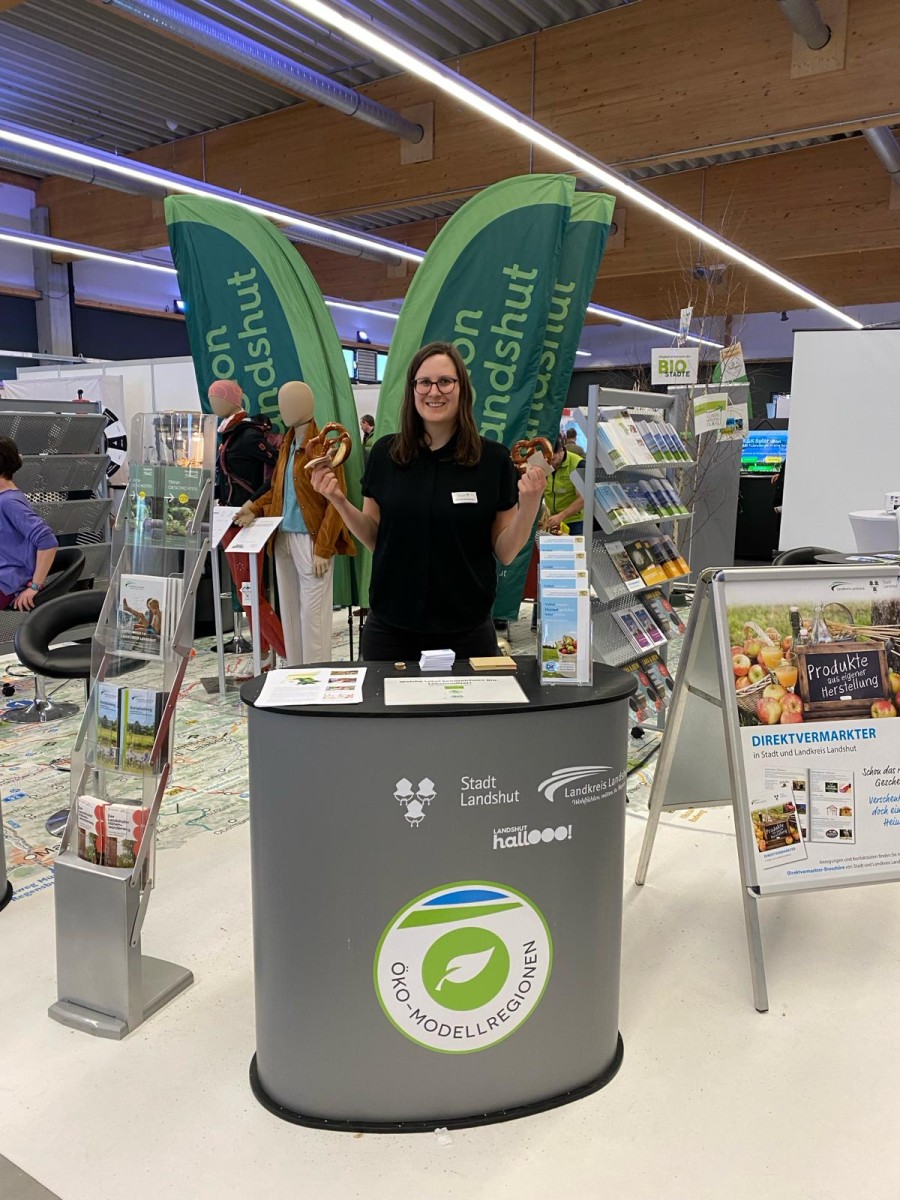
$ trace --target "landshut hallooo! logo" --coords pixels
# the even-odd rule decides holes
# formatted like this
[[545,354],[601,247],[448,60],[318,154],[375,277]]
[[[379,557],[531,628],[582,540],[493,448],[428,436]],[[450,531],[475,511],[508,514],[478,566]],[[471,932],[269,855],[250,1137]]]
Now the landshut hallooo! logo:
[[502,885],[469,881],[435,889],[413,900],[396,915],[382,934],[375,956],[374,977],[376,992],[386,1016],[404,1036],[426,1048],[447,1053],[467,1053],[485,1049],[507,1038],[530,1016],[542,998],[552,967],[552,940],[543,915],[525,895]]

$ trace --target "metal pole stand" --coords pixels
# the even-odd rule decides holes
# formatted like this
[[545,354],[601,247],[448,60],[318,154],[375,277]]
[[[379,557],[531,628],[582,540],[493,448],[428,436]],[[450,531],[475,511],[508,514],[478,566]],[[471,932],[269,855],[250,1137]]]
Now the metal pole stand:
[[5,847],[3,829],[2,817],[0,817],[0,912],[8,905],[12,898],[13,890],[11,882],[7,880],[6,872]]

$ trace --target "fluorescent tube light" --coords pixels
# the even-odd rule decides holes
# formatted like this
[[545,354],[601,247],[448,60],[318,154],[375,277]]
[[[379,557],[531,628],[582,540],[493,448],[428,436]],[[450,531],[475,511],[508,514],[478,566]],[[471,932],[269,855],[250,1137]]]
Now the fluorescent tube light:
[[458,102],[503,126],[527,142],[544,150],[573,168],[581,175],[613,190],[617,197],[642,207],[720,254],[784,289],[811,306],[817,307],[853,329],[863,329],[861,323],[704,226],[630,181],[610,167],[585,155],[581,149],[556,136],[512,107],[498,100],[493,94],[470,83],[453,70],[379,30],[375,24],[358,20],[322,0],[283,0],[286,4],[359,45],[369,53],[432,85]]
[[139,267],[150,270],[172,274],[176,274],[174,266],[154,262],[131,255],[22,231],[0,228],[0,242],[37,248],[82,259],[89,259]]
[[576,350],[576,356],[580,356],[591,357],[591,353],[586,351],[580,350]]
[[395,321],[399,319],[399,314],[388,310],[383,310],[328,298],[326,298],[325,302],[327,306],[332,308],[367,314],[375,315],[388,318]]
[[[644,321],[640,319],[618,311],[589,303],[586,311],[607,320],[636,327],[671,338],[677,339],[679,335],[677,330],[670,329],[660,325]],[[723,344],[697,335],[684,335],[687,340],[719,349],[723,349]]]
[[419,262],[425,253],[397,245],[386,246],[383,240],[367,237],[325,222],[320,222],[250,198],[243,200],[224,189],[198,182],[192,183],[185,177],[142,164],[138,161],[101,151],[94,153],[76,143],[50,135],[43,137],[21,127],[13,127],[11,123],[0,123],[0,142],[35,150],[87,166],[100,166],[127,179],[132,179],[167,191],[207,198],[215,198],[245,209],[281,225],[345,243],[361,250],[378,251],[383,256],[389,247],[398,258]]

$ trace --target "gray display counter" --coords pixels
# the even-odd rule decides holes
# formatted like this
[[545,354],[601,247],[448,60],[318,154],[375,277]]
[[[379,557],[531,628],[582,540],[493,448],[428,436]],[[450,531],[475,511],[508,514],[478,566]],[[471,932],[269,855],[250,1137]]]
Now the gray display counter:
[[618,1018],[628,700],[636,684],[624,673],[597,665],[591,687],[540,687],[535,662],[521,659],[517,677],[529,699],[528,705],[384,707],[384,679],[400,674],[392,664],[368,664],[362,705],[255,709],[261,678],[244,685],[240,695],[249,708],[250,809],[257,1044],[250,1077],[256,1097],[272,1112],[296,1123],[346,1130],[401,1132],[477,1124],[525,1115],[588,1095],[612,1079],[622,1060]]

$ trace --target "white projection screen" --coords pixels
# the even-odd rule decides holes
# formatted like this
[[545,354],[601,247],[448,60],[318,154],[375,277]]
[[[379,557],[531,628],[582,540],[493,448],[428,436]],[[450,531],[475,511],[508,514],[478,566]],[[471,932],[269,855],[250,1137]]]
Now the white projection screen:
[[900,491],[900,330],[847,331],[827,332],[799,331],[795,334],[787,465],[779,549],[813,545],[853,553],[857,546],[847,514],[852,510],[882,508],[886,492]]

